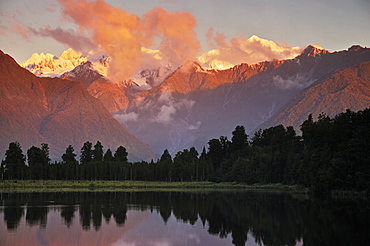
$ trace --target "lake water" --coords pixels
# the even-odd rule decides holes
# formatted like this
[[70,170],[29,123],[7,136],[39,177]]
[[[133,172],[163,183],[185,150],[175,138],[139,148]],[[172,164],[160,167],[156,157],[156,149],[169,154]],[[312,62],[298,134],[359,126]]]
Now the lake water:
[[314,200],[273,192],[66,192],[64,193],[0,193],[0,245],[46,245],[50,246],[59,245],[165,246],[194,245],[222,246],[227,245],[306,245],[370,245],[370,206],[367,200]]

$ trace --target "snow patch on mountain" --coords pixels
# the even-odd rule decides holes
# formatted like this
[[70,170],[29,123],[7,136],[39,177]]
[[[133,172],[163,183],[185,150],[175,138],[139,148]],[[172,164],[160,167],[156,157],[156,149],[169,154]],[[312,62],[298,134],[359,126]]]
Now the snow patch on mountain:
[[59,57],[49,53],[45,54],[43,53],[37,54],[39,53],[34,53],[29,59],[20,64],[20,66],[25,68],[36,75],[40,77],[57,77],[66,72],[71,70],[82,63],[88,60],[87,58],[82,56],[82,53],[74,51],[73,49],[68,49],[62,53]]
[[[68,49],[62,53],[59,57],[49,53],[45,54],[43,53],[39,54],[35,53],[27,60],[20,65],[40,77],[60,77],[75,80],[80,80],[81,77],[88,77],[93,78],[92,74],[99,74],[108,79],[109,77],[109,65],[111,61],[111,57],[102,52],[91,51],[84,56],[79,52],[77,52],[72,49]],[[137,71],[133,77],[129,78],[124,78],[120,81],[109,81],[120,85],[118,86],[122,86],[122,83],[126,83],[123,87],[127,86],[127,81],[133,82],[141,89],[139,91],[148,90],[162,82],[169,74],[173,72],[171,64],[162,65],[162,57],[160,51],[143,48],[142,52],[144,56],[150,56],[152,60],[146,59],[152,61],[145,64]]]
[[198,62],[200,62],[203,67],[210,69],[223,70],[228,69],[236,65],[243,63],[253,64],[276,59],[282,60],[291,59],[301,54],[303,49],[300,47],[291,47],[284,43],[277,43],[271,40],[267,40],[254,35],[247,39],[243,38],[234,38],[228,41],[224,40],[216,44],[220,47],[211,50],[197,57]]

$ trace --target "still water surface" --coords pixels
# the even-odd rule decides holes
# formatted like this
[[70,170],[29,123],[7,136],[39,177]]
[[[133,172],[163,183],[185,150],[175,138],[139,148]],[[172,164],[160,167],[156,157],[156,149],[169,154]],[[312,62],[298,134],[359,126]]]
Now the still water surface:
[[69,192],[67,193],[0,193],[0,245],[93,245],[136,246],[205,245],[213,246],[224,245],[245,245],[249,246],[264,245],[370,245],[370,206],[367,200],[316,200],[294,197],[288,194],[265,192],[117,192]]

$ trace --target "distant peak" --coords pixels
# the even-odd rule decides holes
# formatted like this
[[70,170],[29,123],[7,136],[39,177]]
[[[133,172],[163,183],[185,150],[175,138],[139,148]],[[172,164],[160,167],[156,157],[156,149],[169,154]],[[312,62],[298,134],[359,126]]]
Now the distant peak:
[[253,41],[261,41],[262,39],[256,35],[252,35],[248,40],[252,42]]
[[301,56],[314,57],[318,55],[323,54],[331,53],[331,52],[323,48],[319,45],[317,44],[313,44],[315,45],[308,45],[303,51],[301,55]]
[[62,53],[59,58],[59,59],[70,60],[82,58],[82,53],[76,51],[71,48],[68,49],[63,52]]
[[365,47],[363,47],[359,45],[352,45],[349,49],[348,47],[348,51],[357,51],[364,48]]
[[308,45],[313,47],[315,47],[313,48],[324,50],[324,48],[320,46],[320,45],[316,43],[317,44]]
[[193,61],[188,61],[183,64],[183,65],[178,68],[178,71],[184,73],[202,72],[203,72],[207,71],[197,62]]

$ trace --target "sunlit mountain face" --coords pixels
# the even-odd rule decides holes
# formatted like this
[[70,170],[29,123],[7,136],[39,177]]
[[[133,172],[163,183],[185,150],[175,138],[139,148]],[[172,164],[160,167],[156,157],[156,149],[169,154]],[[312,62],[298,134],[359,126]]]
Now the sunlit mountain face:
[[[178,67],[174,67],[166,57],[163,51],[141,47],[140,57],[142,65],[130,77],[117,80],[116,77],[111,77],[111,70],[115,60],[101,51],[90,51],[85,55],[70,48],[62,53],[59,57],[51,54],[34,54],[20,65],[39,77],[59,77],[82,82],[87,87],[90,94],[101,100],[106,107],[110,112],[115,113],[125,109],[130,105],[132,100],[137,101],[141,99],[134,99],[140,92],[147,91],[163,82],[166,78],[176,71],[181,71],[182,74],[197,72],[203,76],[208,76],[212,75],[215,78],[210,82],[201,86],[204,89],[214,88],[224,83],[229,83],[226,72],[222,76],[218,71],[230,69],[242,62],[251,64],[269,60],[281,58],[286,59],[291,57],[303,49],[296,47],[292,47],[280,45],[272,41],[266,40],[254,35],[247,39],[240,38],[222,42],[223,47],[219,49],[214,49],[199,56],[194,58],[198,62],[186,61]],[[183,82],[167,86],[161,85],[162,90],[174,92],[189,92],[196,89]],[[215,77],[216,73],[218,78],[223,77],[220,81]],[[193,86],[199,86],[196,81]],[[216,37],[209,37],[216,40]],[[126,69],[125,65],[122,70]]]
[[130,133],[116,120],[112,116],[99,100],[90,95],[87,90],[81,82],[57,78],[40,78],[21,67],[9,56],[0,51],[0,76],[1,86],[0,101],[2,106],[0,110],[1,121],[0,136],[0,152],[4,154],[10,142],[18,141],[26,150],[32,146],[40,146],[42,142],[50,145],[50,156],[58,159],[70,144],[78,151],[87,140],[93,143],[102,142],[106,149],[115,149],[119,146],[125,146],[130,153],[132,158],[138,160],[145,159],[150,160],[156,157],[149,145]]
[[[137,95],[127,109],[114,114],[115,118],[121,122],[133,133],[151,144],[157,153],[164,149],[169,149],[173,154],[180,150],[195,145],[200,152],[210,139],[225,136],[230,137],[231,133],[237,125],[244,125],[248,133],[251,133],[303,90],[318,81],[322,81],[331,72],[370,60],[370,49],[356,46],[341,52],[332,52],[309,45],[300,55],[292,59],[282,60],[276,60],[249,65],[245,64],[237,65],[230,69],[216,71],[204,70],[197,63],[179,68],[170,75],[159,85]],[[352,108],[351,104],[342,104],[342,102],[350,101],[353,95],[345,93],[338,93],[336,100],[324,100],[324,96],[316,95],[315,103],[324,112],[331,108],[330,114],[340,113],[346,106]],[[301,124],[300,120],[307,117],[310,112],[310,104],[298,104],[301,116],[292,124],[297,127]],[[360,99],[357,108],[364,108],[369,107],[365,100]],[[356,82],[349,79],[350,84]],[[369,82],[364,84],[369,87]]]
[[[190,60],[177,64],[172,64],[162,51],[141,47],[141,51],[138,55],[141,59],[142,65],[128,77],[122,77],[117,80],[109,76],[110,70],[109,64],[115,64],[115,60],[110,57],[102,51],[90,51],[85,55],[70,48],[62,53],[59,57],[53,54],[35,53],[27,60],[20,64],[20,65],[36,75],[46,77],[55,77],[72,70],[77,66],[88,61],[92,63],[94,69],[104,76],[108,78],[113,82],[118,83],[125,80],[134,80],[138,85],[147,86],[147,82],[145,76],[148,71],[156,71],[155,77],[156,81],[155,85],[162,81],[167,75],[178,67],[190,61]],[[193,58],[197,62],[206,70],[226,70],[242,63],[252,64],[277,59],[281,60],[294,58],[302,52],[303,48],[299,47],[292,47],[285,45],[280,45],[272,41],[261,38],[255,35],[247,39],[237,38],[223,42],[223,47],[211,50]],[[126,69],[125,65],[122,70]]]
[[[154,7],[145,12],[141,16],[112,5],[103,0],[95,1],[57,0],[56,9],[51,10],[61,15],[64,27],[42,24],[34,26],[20,21],[6,12],[3,17],[11,27],[0,25],[0,34],[4,31],[11,31],[27,41],[33,38],[48,38],[69,48],[60,54],[36,53],[19,65],[35,75],[31,80],[37,81],[42,77],[50,77],[34,83],[38,89],[37,107],[41,107],[42,113],[31,115],[38,120],[33,129],[38,141],[45,141],[44,136],[36,135],[41,132],[39,123],[50,113],[47,102],[46,84],[74,82],[78,89],[78,94],[88,97],[89,105],[80,105],[78,109],[73,108],[74,118],[84,108],[90,109],[96,107],[108,114],[109,122],[115,122],[138,138],[150,144],[151,148],[159,155],[167,148],[173,154],[180,150],[194,146],[200,151],[212,137],[228,136],[237,125],[244,125],[249,134],[266,122],[292,124],[297,128],[301,120],[314,110],[330,111],[332,115],[348,107],[359,110],[366,106],[366,95],[356,102],[356,107],[349,103],[351,97],[357,96],[337,87],[342,93],[335,93],[337,100],[328,100],[328,95],[317,95],[321,89],[312,90],[314,101],[306,100],[309,93],[303,93],[314,85],[328,84],[325,76],[333,76],[332,87],[336,87],[341,75],[337,70],[349,68],[370,60],[369,48],[355,45],[344,51],[328,51],[317,44],[298,47],[285,42],[249,34],[231,38],[211,27],[204,28],[203,41],[197,32],[199,23],[195,15],[187,11],[169,11],[161,7]],[[58,84],[59,94],[54,96],[66,99],[59,106],[63,108],[70,103],[71,95]],[[354,84],[360,75],[353,75],[342,81],[349,88],[357,88]],[[85,121],[100,122],[90,111]],[[13,86],[16,79],[10,75],[7,83]],[[11,99],[4,88],[4,103]],[[152,156],[151,150],[141,142],[142,147]],[[83,138],[74,134],[78,143]],[[13,139],[11,134],[4,133],[8,139]],[[29,136],[27,144],[31,144],[33,138]],[[93,132],[80,130],[85,135]],[[277,113],[289,119],[284,121]],[[60,134],[71,129],[66,127]],[[352,72],[350,68],[343,77]],[[361,85],[368,86],[366,80]],[[329,110],[328,103],[334,106]],[[18,111],[18,118],[23,116]]]
[[[277,54],[283,53],[294,58],[275,59],[251,64],[243,63],[235,65],[225,60],[219,63],[216,69],[211,68],[210,64],[221,58],[224,50],[213,50],[198,57],[198,62],[189,61],[178,67],[173,67],[169,65],[155,69],[146,69],[138,70],[131,78],[120,81],[112,81],[96,68],[98,64],[108,70],[112,60],[109,56],[100,56],[105,59],[97,59],[83,62],[72,70],[62,75],[63,78],[81,81],[91,95],[100,100],[116,119],[132,133],[150,144],[156,153],[160,154],[164,149],[169,149],[173,153],[184,148],[195,146],[199,149],[206,145],[208,140],[224,135],[228,136],[236,125],[244,125],[249,133],[255,130],[264,122],[268,120],[285,105],[303,90],[315,83],[337,69],[346,68],[370,60],[369,49],[358,46],[354,46],[345,51],[337,52],[330,52],[317,45],[311,45],[303,49],[282,47],[270,41],[254,36],[244,41],[244,47],[257,45]],[[317,95],[315,104],[324,112],[330,104],[330,114],[335,114],[345,110],[346,106],[351,107],[356,110],[366,107],[366,99],[360,101],[357,106],[344,103],[337,107],[334,101],[321,100]],[[311,111],[307,104],[297,104],[301,113],[293,120],[287,121],[298,129],[302,119],[306,118]],[[161,52],[157,50],[141,49],[145,54],[158,61],[162,60]],[[344,102],[349,100],[346,93],[342,93],[343,100],[338,98],[337,102]],[[274,121],[275,125],[286,121]],[[291,119],[293,114],[284,118]],[[356,80],[348,80],[349,84]],[[299,55],[293,55],[299,50]],[[210,58],[205,62],[204,57]]]

